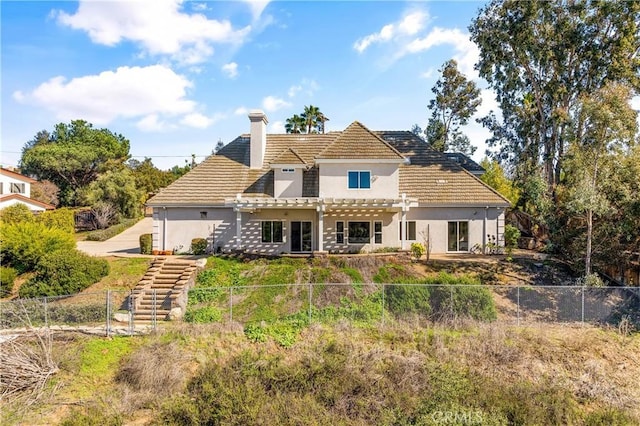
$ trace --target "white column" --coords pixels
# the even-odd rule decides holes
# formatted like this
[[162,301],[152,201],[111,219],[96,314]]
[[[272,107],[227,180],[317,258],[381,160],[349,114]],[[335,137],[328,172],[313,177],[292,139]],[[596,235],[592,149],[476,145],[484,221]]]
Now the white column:
[[241,251],[242,247],[242,213],[240,209],[236,207],[236,249]]
[[324,210],[325,206],[321,204],[317,207],[318,215],[318,251],[322,252],[323,250],[323,233],[324,235],[323,226]]
[[167,237],[168,217],[168,212],[166,208],[167,207],[163,207],[163,243],[162,250],[167,250]]
[[488,218],[488,214],[489,206],[485,207],[485,212],[483,222],[483,230],[482,245],[482,249],[483,255],[486,251],[487,237],[488,229],[487,224]]
[[406,249],[405,238],[407,232],[406,227],[406,210],[405,206],[402,207],[401,218],[401,250],[405,250]]

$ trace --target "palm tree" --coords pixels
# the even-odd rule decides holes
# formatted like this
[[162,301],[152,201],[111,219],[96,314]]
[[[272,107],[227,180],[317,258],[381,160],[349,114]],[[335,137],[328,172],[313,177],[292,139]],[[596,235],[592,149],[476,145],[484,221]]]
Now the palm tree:
[[312,105],[304,106],[304,111],[302,114],[303,119],[305,120],[305,124],[307,128],[307,133],[312,133],[312,129],[317,128],[318,124],[318,117],[321,113],[318,107]]
[[317,128],[320,133],[324,134],[325,132],[325,122],[330,120],[321,112],[318,113],[317,122],[318,120]]
[[301,133],[305,129],[306,123],[304,118],[299,115],[295,114],[291,117],[286,119],[285,129],[287,133]]

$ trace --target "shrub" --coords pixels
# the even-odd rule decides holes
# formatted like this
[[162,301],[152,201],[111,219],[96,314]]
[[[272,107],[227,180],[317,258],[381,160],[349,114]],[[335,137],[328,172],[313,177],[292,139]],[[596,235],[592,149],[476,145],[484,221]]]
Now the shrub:
[[0,221],[3,225],[24,222],[32,222],[36,220],[34,215],[25,204],[17,203],[10,206],[4,208],[0,210]]
[[491,321],[497,318],[496,310],[491,292],[485,287],[473,285],[463,285],[467,283],[459,283],[459,285],[451,286],[451,285],[432,287],[430,299],[431,305],[435,319],[442,319],[448,317],[459,317],[457,316],[469,317],[478,320]]
[[124,219],[123,221],[106,229],[99,230],[88,233],[86,239],[89,241],[105,241],[115,236],[137,223],[139,219]]
[[428,315],[431,311],[430,300],[430,294],[428,286],[414,285],[387,285],[385,288],[385,307],[395,314],[415,313]]
[[418,242],[415,242],[411,244],[410,250],[413,257],[417,260],[418,260],[424,255],[426,251],[424,245]]
[[36,297],[74,294],[97,282],[109,273],[109,266],[106,260],[88,256],[76,250],[52,252],[43,257],[36,267],[35,276],[28,281],[21,287],[19,292],[21,297]]
[[192,309],[188,309],[184,317],[185,322],[192,323],[210,323],[219,321],[222,319],[222,315],[221,311],[217,308],[212,306],[207,306],[202,308]]
[[207,247],[207,240],[204,238],[193,238],[191,244],[191,252],[195,255],[201,255],[206,253]]
[[75,228],[74,213],[72,209],[66,208],[60,208],[60,209],[43,212],[37,216],[37,220],[49,227],[60,229],[71,234],[75,233]]
[[140,253],[143,254],[150,255],[152,252],[152,234],[141,234],[139,238],[140,249]]
[[36,222],[21,222],[12,224],[4,225],[0,228],[0,243],[2,247],[2,251],[3,263],[6,263],[14,267],[21,273],[32,271],[43,256],[59,251],[66,252],[74,250],[76,245],[73,235],[59,229],[48,227],[42,223]]
[[514,250],[518,244],[518,240],[521,235],[519,229],[511,225],[507,224],[504,231],[505,244],[505,248],[507,256],[507,260],[512,260],[512,255]]
[[18,275],[15,269],[10,267],[0,266],[0,298],[11,294],[13,287],[14,282]]

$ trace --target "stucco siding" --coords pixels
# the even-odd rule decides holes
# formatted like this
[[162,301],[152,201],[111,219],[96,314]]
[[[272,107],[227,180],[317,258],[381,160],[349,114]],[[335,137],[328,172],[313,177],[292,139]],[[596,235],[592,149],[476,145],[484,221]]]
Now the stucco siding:
[[302,196],[303,180],[303,169],[297,168],[291,173],[283,173],[281,168],[276,168],[274,171],[274,198],[289,198],[300,197]]
[[[319,189],[321,197],[346,198],[399,198],[398,190],[399,184],[399,179],[398,164],[383,164],[367,163],[345,164],[344,163],[334,164],[322,163],[319,167]],[[371,177],[370,189],[349,189],[348,182],[348,171],[371,171]]]

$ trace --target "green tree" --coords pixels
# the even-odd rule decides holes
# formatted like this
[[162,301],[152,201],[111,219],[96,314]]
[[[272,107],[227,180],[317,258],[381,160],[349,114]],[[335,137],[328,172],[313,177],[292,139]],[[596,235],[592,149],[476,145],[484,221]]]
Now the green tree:
[[286,119],[285,126],[286,133],[325,133],[325,123],[330,120],[320,111],[318,107],[312,105],[304,106],[302,114],[295,114],[291,117]]
[[476,148],[471,145],[469,140],[460,130],[461,126],[466,125],[481,103],[480,91],[472,81],[468,81],[466,77],[458,71],[457,62],[453,59],[446,62],[440,70],[442,76],[436,83],[432,90],[436,97],[429,102],[429,108],[432,114],[429,120],[426,133],[428,141],[433,149],[443,152],[452,150],[458,152],[473,155]]
[[567,180],[571,183],[567,187],[567,207],[571,212],[583,215],[586,223],[585,274],[589,276],[592,272],[591,264],[594,218],[608,214],[613,208],[607,192],[603,190],[603,181],[613,179],[620,167],[620,156],[626,156],[634,145],[637,131],[636,112],[629,106],[632,93],[630,87],[615,83],[611,83],[589,96],[584,96],[581,100],[581,105],[578,117],[581,127],[577,130],[582,137],[574,142],[570,149],[571,158],[567,160],[570,173]]
[[286,133],[292,133],[297,134],[302,133],[305,128],[305,122],[304,118],[297,114],[295,114],[291,117],[286,119],[285,127]]
[[178,178],[178,174],[171,171],[163,171],[154,166],[153,161],[149,158],[145,158],[142,162],[135,160],[130,160],[127,164],[132,171],[137,188],[141,189],[146,195],[156,192],[161,188],[166,187]]
[[593,93],[610,81],[626,82],[636,89],[640,87],[640,33],[638,26],[640,19],[640,2],[634,1],[615,2],[589,1],[578,2],[494,0],[481,10],[470,26],[471,39],[479,48],[480,58],[476,66],[480,74],[497,93],[502,119],[490,114],[481,121],[494,133],[489,142],[490,146],[499,148],[501,158],[508,160],[516,173],[515,178],[522,184],[530,177],[540,177],[546,182],[546,190],[554,202],[556,187],[564,176],[563,167],[567,149],[572,139],[582,140],[580,119],[576,114],[582,96]]
[[143,188],[138,187],[132,171],[126,168],[119,170],[114,170],[104,173],[81,192],[80,197],[86,205],[93,205],[99,202],[104,202],[109,203],[116,207],[119,214],[128,218],[134,218],[140,216],[146,195]]
[[494,189],[509,200],[513,206],[515,205],[519,198],[519,190],[514,186],[512,181],[506,176],[504,170],[496,160],[489,160],[486,156],[479,164],[485,169],[485,173],[479,178],[485,183]]
[[77,205],[77,191],[88,186],[92,182],[102,173],[122,164],[129,156],[129,141],[121,135],[113,133],[106,129],[95,129],[91,124],[81,120],[76,120],[68,124],[61,123],[56,126],[53,133],[49,134],[45,131],[38,133],[34,139],[26,144],[23,150],[21,161],[21,169],[24,174],[37,177],[39,180],[48,179],[60,188],[60,204],[64,206],[72,206]]

